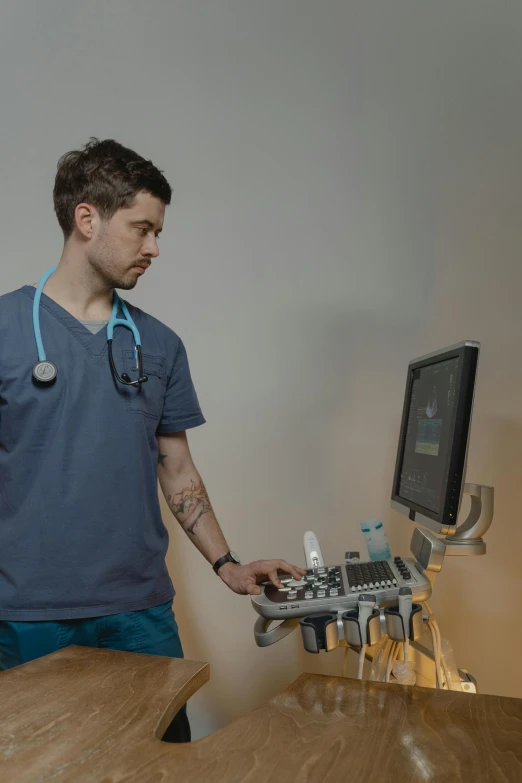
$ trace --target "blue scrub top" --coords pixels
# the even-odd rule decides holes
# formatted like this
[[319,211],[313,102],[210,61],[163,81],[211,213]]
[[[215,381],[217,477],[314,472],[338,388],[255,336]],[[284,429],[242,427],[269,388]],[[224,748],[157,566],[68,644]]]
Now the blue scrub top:
[[[107,351],[106,327],[94,334],[46,294],[42,294],[40,306],[41,333],[47,357],[59,369],[55,385],[37,388],[32,379],[32,368],[38,359],[31,316],[35,287],[25,286],[0,297],[0,620],[25,621],[93,617],[143,609],[161,604],[173,598],[174,590],[165,562],[169,536],[161,518],[157,481],[158,448],[156,434],[176,433],[205,423],[192,382],[185,348],[180,338],[161,322],[125,301],[142,339],[144,373],[149,377],[140,390],[112,380]],[[117,370],[137,379],[132,331],[118,326],[114,331],[113,352]]]

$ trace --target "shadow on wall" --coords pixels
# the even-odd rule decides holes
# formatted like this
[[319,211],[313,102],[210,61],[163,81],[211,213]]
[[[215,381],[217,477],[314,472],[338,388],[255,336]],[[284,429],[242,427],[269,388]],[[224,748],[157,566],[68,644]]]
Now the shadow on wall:
[[[278,313],[267,327],[268,344],[278,341],[281,350],[266,360],[277,380],[269,416],[263,424],[263,435],[250,448],[263,450],[262,458],[267,461],[268,486],[274,487],[275,497],[282,482],[281,463],[272,455],[284,455],[284,487],[292,496],[296,523],[285,524],[279,535],[298,538],[300,547],[305,528],[299,518],[311,526],[320,538],[324,554],[330,563],[341,562],[346,548],[358,549],[363,542],[359,524],[364,519],[381,515],[388,508],[398,431],[400,424],[407,366],[410,359],[433,347],[423,342],[423,331],[406,308],[392,315],[369,310],[313,307],[299,311],[289,306],[284,312]],[[274,497],[265,498],[268,507]]]

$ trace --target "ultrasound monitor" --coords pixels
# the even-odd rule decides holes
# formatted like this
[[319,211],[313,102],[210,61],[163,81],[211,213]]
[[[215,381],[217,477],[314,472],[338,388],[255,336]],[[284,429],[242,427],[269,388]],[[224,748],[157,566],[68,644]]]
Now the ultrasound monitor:
[[392,507],[406,514],[409,519],[438,532],[447,534],[455,530],[464,485],[468,444],[480,343],[467,341],[412,361],[409,366],[392,493]]

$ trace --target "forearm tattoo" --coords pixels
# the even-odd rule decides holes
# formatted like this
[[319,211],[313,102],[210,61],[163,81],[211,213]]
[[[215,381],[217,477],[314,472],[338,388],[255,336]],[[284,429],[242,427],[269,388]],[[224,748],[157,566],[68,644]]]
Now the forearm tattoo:
[[[211,504],[202,480],[198,485],[191,479],[191,486],[185,488],[180,492],[173,495],[167,495],[167,501],[169,506],[177,520],[190,534],[195,535],[195,530],[202,516],[207,513],[212,511]],[[189,520],[189,525],[185,528],[185,523]]]

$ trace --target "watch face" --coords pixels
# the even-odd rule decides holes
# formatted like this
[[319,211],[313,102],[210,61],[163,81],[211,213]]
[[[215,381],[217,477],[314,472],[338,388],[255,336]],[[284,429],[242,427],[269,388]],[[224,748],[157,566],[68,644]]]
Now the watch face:
[[232,551],[230,551],[230,555],[235,563],[240,564],[240,561],[236,553]]

